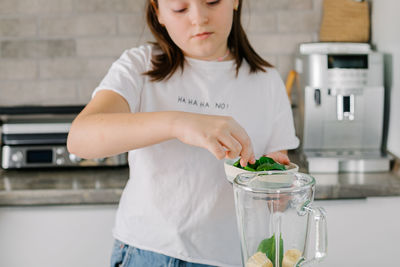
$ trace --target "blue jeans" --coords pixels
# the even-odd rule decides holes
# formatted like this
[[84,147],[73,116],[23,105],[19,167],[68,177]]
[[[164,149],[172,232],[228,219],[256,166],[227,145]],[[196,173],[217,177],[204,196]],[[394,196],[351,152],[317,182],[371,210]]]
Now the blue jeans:
[[136,248],[128,245],[118,240],[115,240],[112,253],[111,260],[111,267],[211,267],[213,266],[186,262],[175,258],[149,251]]

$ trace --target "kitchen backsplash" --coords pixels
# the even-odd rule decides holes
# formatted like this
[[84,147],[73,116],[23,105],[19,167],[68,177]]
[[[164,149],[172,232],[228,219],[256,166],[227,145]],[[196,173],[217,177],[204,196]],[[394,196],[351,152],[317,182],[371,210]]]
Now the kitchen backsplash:
[[[0,0],[0,106],[41,104],[50,105],[84,104],[88,102],[91,93],[106,73],[113,61],[117,59],[125,49],[143,44],[153,39],[144,24],[144,0]],[[322,9],[322,0],[245,0],[242,17],[242,22],[254,47],[264,58],[277,67],[284,80],[289,70],[293,68],[294,54],[299,43],[304,42],[317,41]]]

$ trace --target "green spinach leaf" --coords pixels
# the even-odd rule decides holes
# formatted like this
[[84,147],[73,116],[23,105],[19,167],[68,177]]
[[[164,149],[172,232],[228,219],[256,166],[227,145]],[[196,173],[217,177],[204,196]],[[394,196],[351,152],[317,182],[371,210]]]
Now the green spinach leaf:
[[233,163],[233,166],[250,171],[261,171],[280,170],[286,170],[285,166],[279,163],[274,161],[272,158],[268,157],[262,156],[253,164],[248,163],[248,165],[244,167],[242,167],[240,163],[240,159]]
[[[275,266],[275,250],[276,252],[275,246],[276,248],[275,234],[273,234],[270,238],[262,240],[258,247],[258,252],[260,252],[265,253],[268,258],[270,259],[274,266]],[[279,265],[282,266],[282,264],[284,249],[282,236],[280,234],[279,251]]]

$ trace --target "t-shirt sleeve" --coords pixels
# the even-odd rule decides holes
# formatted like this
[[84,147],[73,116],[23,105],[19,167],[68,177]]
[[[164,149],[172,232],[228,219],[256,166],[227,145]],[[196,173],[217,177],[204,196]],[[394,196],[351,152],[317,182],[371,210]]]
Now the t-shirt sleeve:
[[101,82],[92,94],[92,99],[96,93],[102,90],[110,90],[119,94],[128,102],[131,112],[138,112],[139,110],[140,97],[144,82],[145,76],[141,73],[147,71],[151,57],[151,48],[147,46],[143,46],[138,48],[133,48],[124,52],[119,59],[114,62]]
[[268,142],[268,144],[264,151],[265,154],[281,150],[285,150],[294,149],[299,146],[299,140],[295,134],[294,122],[290,103],[287,95],[285,87],[281,78],[278,72],[274,69],[269,71],[271,71],[272,80],[271,78],[271,86],[273,91],[274,107],[274,114],[276,114],[271,125],[272,129],[272,132]]

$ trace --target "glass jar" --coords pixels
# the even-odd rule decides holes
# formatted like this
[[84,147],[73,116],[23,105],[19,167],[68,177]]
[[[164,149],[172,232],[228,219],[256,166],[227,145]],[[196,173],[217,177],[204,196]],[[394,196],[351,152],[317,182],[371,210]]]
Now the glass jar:
[[[269,171],[256,173],[244,173],[237,175],[233,182],[237,218],[241,244],[243,266],[250,267],[278,267],[307,266],[320,261],[326,256],[327,248],[327,227],[325,211],[320,207],[313,207],[312,203],[314,198],[315,180],[311,175],[300,173],[282,173]],[[312,222],[315,223],[315,252],[310,258],[307,254],[310,241],[309,239]]]

